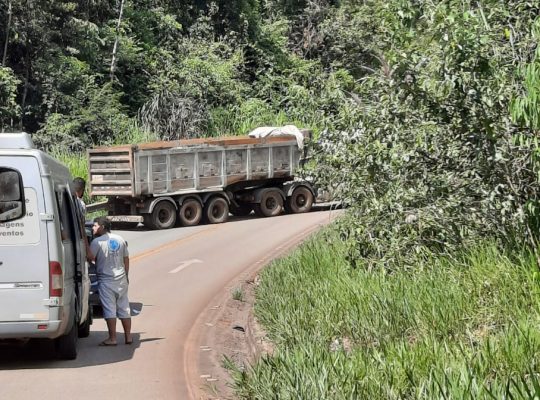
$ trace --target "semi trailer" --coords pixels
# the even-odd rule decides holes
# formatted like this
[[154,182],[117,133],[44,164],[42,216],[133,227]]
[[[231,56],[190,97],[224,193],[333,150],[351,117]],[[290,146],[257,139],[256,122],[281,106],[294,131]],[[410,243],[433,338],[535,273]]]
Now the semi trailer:
[[[316,197],[316,191],[309,182],[297,178],[295,174],[305,157],[305,150],[301,148],[298,138],[294,134],[256,138],[246,136],[181,140],[96,148],[88,150],[90,196],[103,196],[107,199],[105,205],[112,221],[143,222],[149,229],[168,229],[176,225],[193,226],[203,221],[207,223],[224,223],[231,215],[244,216],[253,212],[262,217],[276,216],[283,212],[302,213],[310,211]],[[308,131],[301,131],[306,136]]]

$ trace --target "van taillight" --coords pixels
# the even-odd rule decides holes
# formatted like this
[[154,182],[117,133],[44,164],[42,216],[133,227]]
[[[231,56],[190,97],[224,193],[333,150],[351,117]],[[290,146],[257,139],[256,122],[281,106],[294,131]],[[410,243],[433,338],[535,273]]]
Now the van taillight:
[[50,297],[61,297],[63,293],[63,282],[61,264],[55,261],[51,261],[49,264],[50,280],[49,285],[49,289]]

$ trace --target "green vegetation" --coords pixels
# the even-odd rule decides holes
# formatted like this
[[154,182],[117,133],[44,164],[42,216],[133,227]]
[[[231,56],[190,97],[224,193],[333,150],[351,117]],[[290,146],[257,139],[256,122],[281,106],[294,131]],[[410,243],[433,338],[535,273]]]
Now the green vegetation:
[[369,1],[353,9],[369,16],[373,39],[365,48],[379,60],[357,86],[358,100],[354,122],[342,129],[327,129],[319,141],[317,164],[319,181],[326,185],[334,185],[336,193],[351,203],[353,216],[342,225],[342,234],[349,244],[349,259],[354,262],[377,264],[389,269],[415,265],[417,254],[421,259],[425,251],[453,252],[487,237],[504,247],[513,236],[535,247],[539,230],[538,151],[536,118],[538,91],[537,40],[539,19],[532,3],[517,1],[464,2],[460,1],[426,2],[419,6],[416,2],[395,0],[386,2]]
[[232,293],[232,298],[235,300],[243,302],[244,300],[244,294],[241,288],[235,288]]
[[90,2],[0,0],[0,131],[27,130],[37,143],[67,163],[75,175],[86,176],[84,153],[90,146],[245,133],[256,126],[292,123],[316,131],[311,160],[305,174],[351,206],[326,243],[314,242],[265,273],[257,302],[257,313],[277,345],[277,352],[237,376],[237,391],[242,398],[503,398],[540,396],[538,369],[538,247],[540,227],[540,99],[540,16],[537,2],[518,0],[453,0],[424,2],[413,0],[240,0],[190,1],[94,0]]
[[276,347],[273,356],[266,356],[250,369],[235,372],[237,394],[244,399],[357,399],[430,398],[475,399],[530,398],[540,395],[538,370],[540,361],[540,297],[537,267],[534,257],[527,251],[506,255],[488,242],[480,243],[471,250],[455,253],[453,257],[433,257],[409,270],[386,271],[352,267],[346,258],[346,248],[334,231],[328,231],[318,235],[288,258],[278,261],[264,271],[257,293],[256,313]]
[[[347,90],[353,90],[354,78],[345,68],[333,66],[306,54],[300,37],[293,44],[288,41],[303,31],[297,11],[308,5],[301,2],[291,8],[287,2],[250,0],[183,1],[99,0],[88,2],[34,0],[27,2],[16,0],[0,0],[0,131],[23,130],[32,133],[39,146],[48,149],[59,148],[63,151],[83,151],[90,146],[109,144],[150,135],[165,139],[245,133],[259,125],[292,123],[320,130],[332,124]],[[338,8],[329,2],[323,6],[332,13]],[[132,135],[125,132],[140,131]]]

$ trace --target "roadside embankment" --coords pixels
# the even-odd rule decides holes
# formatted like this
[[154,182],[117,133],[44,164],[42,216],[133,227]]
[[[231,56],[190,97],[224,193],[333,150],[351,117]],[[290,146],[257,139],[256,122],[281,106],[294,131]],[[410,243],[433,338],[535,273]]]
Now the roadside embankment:
[[242,399],[348,399],[361,398],[378,399],[401,398],[485,398],[526,397],[527,390],[539,392],[538,363],[540,359],[540,330],[538,274],[534,258],[525,253],[503,254],[488,243],[480,244],[474,249],[449,257],[431,257],[414,269],[389,271],[352,268],[347,261],[344,246],[330,230],[317,235],[287,258],[279,260],[261,273],[261,281],[256,290],[255,314],[275,346],[271,355],[263,356],[250,368],[233,371],[235,394]]

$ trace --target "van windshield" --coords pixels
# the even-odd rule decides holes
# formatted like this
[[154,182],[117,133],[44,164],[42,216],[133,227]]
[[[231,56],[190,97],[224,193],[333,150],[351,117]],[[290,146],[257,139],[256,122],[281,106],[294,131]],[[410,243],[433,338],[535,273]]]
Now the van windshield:
[[28,245],[40,243],[40,235],[39,216],[37,194],[33,188],[25,188],[26,204],[26,216],[23,218],[12,222],[0,223],[0,246],[19,245]]

